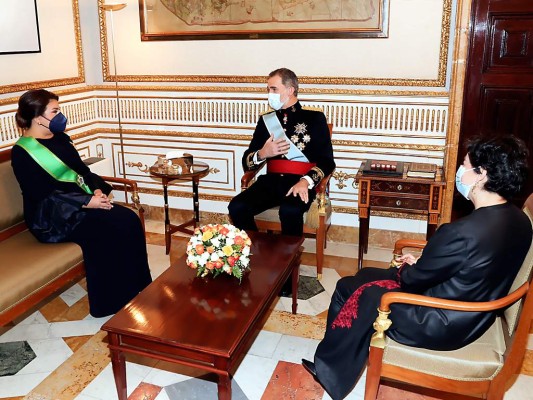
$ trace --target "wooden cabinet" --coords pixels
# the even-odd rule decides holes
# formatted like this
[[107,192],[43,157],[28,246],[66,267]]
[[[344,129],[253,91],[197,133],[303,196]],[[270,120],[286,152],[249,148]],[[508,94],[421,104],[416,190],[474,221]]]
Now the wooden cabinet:
[[385,211],[392,212],[396,215],[405,213],[425,215],[428,221],[427,238],[436,230],[442,207],[442,201],[445,183],[441,173],[437,173],[435,179],[421,178],[412,178],[405,176],[410,163],[404,163],[404,172],[402,176],[373,175],[363,174],[364,162],[355,177],[358,184],[359,235],[358,268],[362,269],[363,255],[367,253],[368,247],[369,223],[371,211]]

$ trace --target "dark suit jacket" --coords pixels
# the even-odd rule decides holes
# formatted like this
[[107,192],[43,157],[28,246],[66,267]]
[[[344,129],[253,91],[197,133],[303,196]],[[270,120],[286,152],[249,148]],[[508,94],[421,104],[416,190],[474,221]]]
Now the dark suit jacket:
[[[328,175],[333,172],[335,165],[331,140],[325,116],[322,112],[303,109],[299,101],[291,107],[277,111],[276,114],[282,125],[285,129],[285,133],[288,139],[303,148],[302,151],[309,161],[317,165],[307,173],[316,185],[323,177]],[[270,136],[262,116],[258,122],[248,149],[245,152],[243,156],[243,168],[245,172],[259,167],[252,162],[253,155],[261,149]]]
[[[527,216],[519,209],[510,203],[479,208],[466,217],[449,224],[442,225],[430,240],[416,264],[404,267],[400,274],[402,291],[447,299],[463,301],[488,301],[503,297],[508,294],[513,281],[526,255],[532,240],[532,226]],[[495,313],[462,312],[407,305],[393,305],[391,315],[393,324],[387,335],[403,344],[440,350],[455,349],[472,342],[482,335],[495,320]]]

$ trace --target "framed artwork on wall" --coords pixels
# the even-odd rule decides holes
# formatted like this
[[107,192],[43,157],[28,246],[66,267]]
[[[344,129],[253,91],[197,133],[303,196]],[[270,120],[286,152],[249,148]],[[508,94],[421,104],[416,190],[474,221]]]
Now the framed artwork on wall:
[[379,38],[388,37],[389,0],[241,0],[237,1],[223,0],[208,1],[204,0],[193,1],[185,0],[139,0],[139,7],[142,41],[171,40],[259,39],[346,38]]
[[1,5],[2,9],[0,13],[0,55],[5,54],[36,53],[41,52],[36,0],[2,0]]

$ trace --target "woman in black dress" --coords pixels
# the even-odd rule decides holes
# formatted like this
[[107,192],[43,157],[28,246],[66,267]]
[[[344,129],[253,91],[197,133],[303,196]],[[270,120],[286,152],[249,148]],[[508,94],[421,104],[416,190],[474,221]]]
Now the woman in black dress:
[[[528,217],[508,200],[519,191],[525,182],[527,167],[527,147],[521,140],[513,137],[487,139],[479,138],[468,144],[468,153],[456,176],[456,185],[459,192],[474,204],[474,211],[466,217],[441,226],[428,242],[420,258],[416,259],[410,254],[402,255],[403,267],[386,269],[365,268],[353,276],[339,279],[328,313],[326,332],[315,353],[314,362],[302,360],[303,365],[322,385],[334,400],[342,399],[351,391],[367,361],[370,340],[381,297],[386,291],[399,291],[458,301],[491,301],[507,295],[531,244],[532,227]],[[453,350],[463,347],[479,338],[492,325],[497,315],[493,312],[464,312],[394,303],[391,307],[393,325],[385,333],[395,341],[406,345],[436,350]]]
[[91,171],[82,161],[69,136],[64,133],[66,119],[60,111],[58,97],[45,89],[27,91],[19,99],[16,122],[23,131],[23,135],[12,149],[12,166],[22,191],[26,224],[32,233],[42,242],[74,242],[81,246],[83,252],[90,309],[90,314],[95,317],[103,317],[117,312],[151,282],[144,232],[139,218],[132,210],[112,203],[108,197],[112,187]]

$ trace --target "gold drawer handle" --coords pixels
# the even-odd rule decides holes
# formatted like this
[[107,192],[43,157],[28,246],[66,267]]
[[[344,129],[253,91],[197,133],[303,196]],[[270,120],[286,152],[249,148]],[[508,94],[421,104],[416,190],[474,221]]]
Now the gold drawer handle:
[[400,184],[398,184],[397,189],[399,191],[401,191],[403,188],[404,187]]
[[396,203],[397,206],[401,206],[401,201],[399,200],[397,200]]

